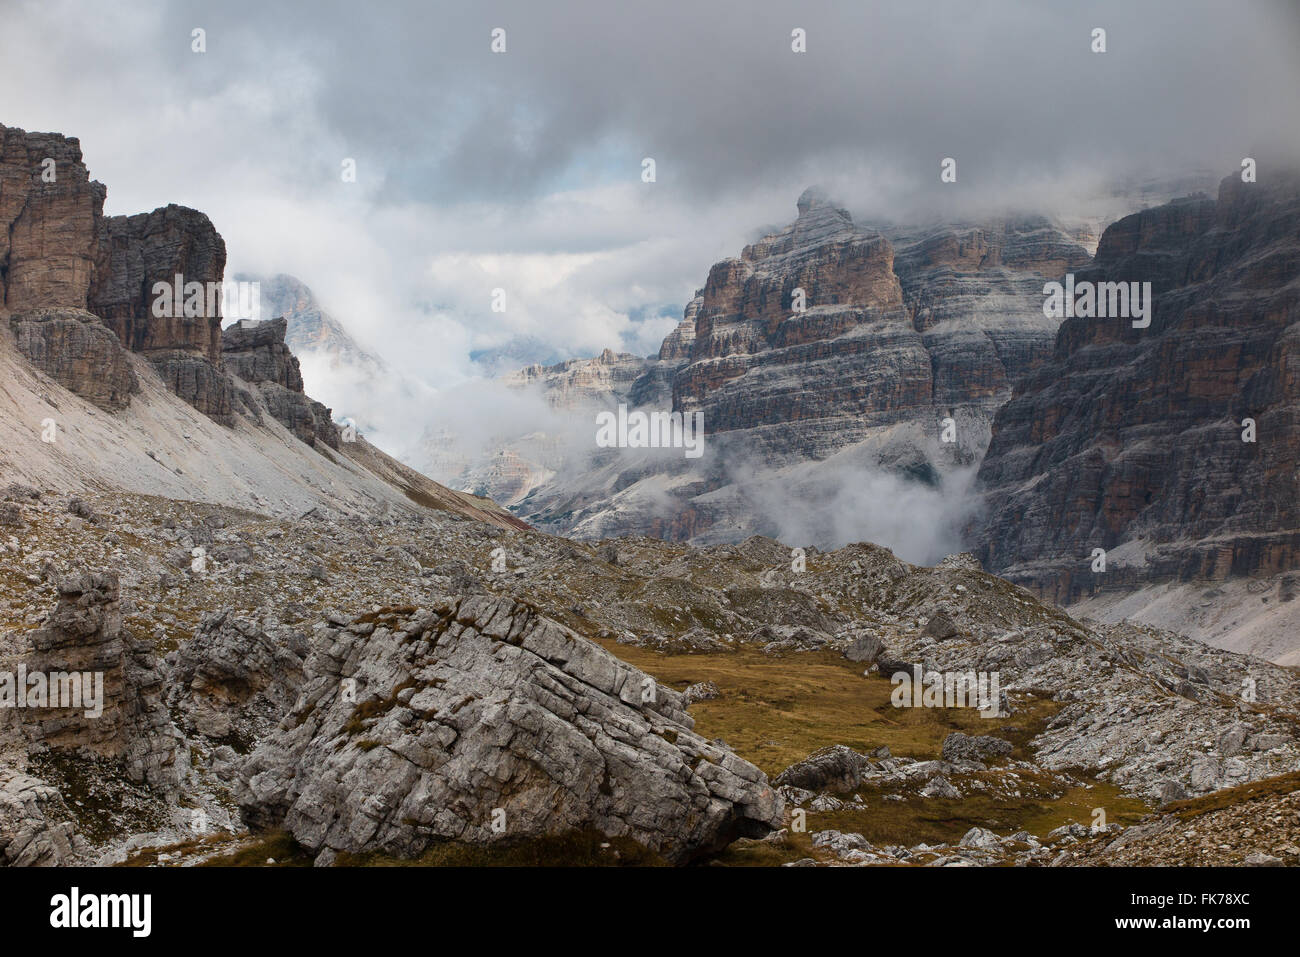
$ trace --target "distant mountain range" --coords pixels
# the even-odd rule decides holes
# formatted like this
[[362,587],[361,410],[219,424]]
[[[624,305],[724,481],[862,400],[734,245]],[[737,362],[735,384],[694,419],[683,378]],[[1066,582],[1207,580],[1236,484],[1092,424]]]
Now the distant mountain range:
[[[973,545],[988,568],[1104,618],[1132,615],[1282,661],[1295,659],[1297,559],[1295,392],[1288,360],[1295,299],[1297,213],[1293,180],[1247,185],[1232,175],[1212,198],[1199,188],[1189,200],[1172,195],[1204,184],[1204,178],[1130,185],[1129,215],[1109,224],[1026,215],[976,223],[855,226],[848,212],[814,188],[800,197],[796,222],[716,265],[655,358],[613,353],[518,369],[501,380],[562,414],[562,427],[502,436],[481,459],[456,455],[453,435],[431,435],[423,463],[460,488],[493,498],[536,527],[585,539],[635,534],[700,543],[737,541],[756,533],[829,548],[860,539],[883,540],[918,562]],[[619,407],[703,413],[709,453],[697,462],[662,450],[595,448],[595,415]],[[1154,281],[1154,320],[1147,330],[1113,319],[1044,316],[1044,287],[1069,273],[1084,281]],[[1240,440],[1247,417],[1261,430],[1255,443]],[[1093,572],[1095,548],[1107,551],[1106,571]]]

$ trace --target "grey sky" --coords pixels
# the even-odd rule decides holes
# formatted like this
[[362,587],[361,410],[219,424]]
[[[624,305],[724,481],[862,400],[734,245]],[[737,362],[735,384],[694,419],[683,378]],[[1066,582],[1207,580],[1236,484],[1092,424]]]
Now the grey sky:
[[[1114,177],[1171,174],[1188,165],[1228,173],[1248,154],[1267,167],[1299,156],[1300,18],[1295,3],[1269,2],[766,2],[449,2],[105,2],[99,0],[2,0],[0,123],[79,136],[92,174],[109,185],[109,212],[136,212],[174,201],[204,209],[228,240],[231,271],[297,274],[365,341],[402,368],[438,384],[473,376],[470,351],[529,337],[560,354],[591,354],[605,346],[651,352],[674,318],[631,319],[678,309],[715,260],[736,253],[760,225],[788,222],[799,190],[814,180],[829,184],[860,216],[959,216],[1007,206],[1061,208]],[[958,184],[939,184],[939,161],[958,158]],[[508,313],[488,310],[493,287],[508,289]],[[488,50],[493,27],[507,29],[507,53]],[[1108,53],[1090,52],[1090,31],[1106,28]],[[807,30],[807,54],[791,53],[791,29]],[[640,182],[641,159],[656,159],[658,182]],[[356,184],[339,181],[345,156],[359,163]],[[190,52],[195,27],[207,30],[207,53]]]

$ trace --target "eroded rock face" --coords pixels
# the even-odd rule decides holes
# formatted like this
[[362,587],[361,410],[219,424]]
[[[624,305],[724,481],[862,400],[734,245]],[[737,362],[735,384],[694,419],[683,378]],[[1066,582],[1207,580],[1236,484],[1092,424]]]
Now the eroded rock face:
[[55,307],[85,309],[92,278],[105,186],[90,180],[77,139],[50,133],[32,133],[0,125],[0,304],[13,313]]
[[108,341],[80,311],[95,314],[125,349],[150,357],[168,387],[203,412],[226,424],[232,424],[233,390],[221,372],[220,296],[204,296],[203,315],[188,317],[173,307],[171,316],[155,313],[155,283],[192,283],[221,285],[225,262],[225,244],[204,213],[174,205],[130,217],[102,217],[106,187],[89,179],[77,139],[0,127],[0,303],[14,320],[20,346],[34,364],[66,387],[108,410],[123,408],[136,388],[128,362],[109,348]]
[[[995,419],[993,439],[979,474],[990,512],[975,534],[984,566],[1064,603],[1104,586],[1273,574],[1300,564],[1300,487],[1294,465],[1300,444],[1300,378],[1295,373],[1300,336],[1300,177],[1247,185],[1233,175],[1223,181],[1217,200],[1180,200],[1124,218],[1105,230],[1092,265],[1076,271],[1076,282],[1151,282],[1155,309],[1149,328],[1134,328],[1129,318],[1067,318],[1061,325],[1051,360],[1031,373]],[[1104,574],[1093,573],[1094,548],[1111,553]],[[1242,441],[1247,417],[1256,423],[1257,441]]]
[[125,408],[129,403],[131,394],[139,391],[139,382],[115,335],[94,315],[81,309],[67,308],[47,308],[20,313],[10,320],[18,348],[34,366],[73,392],[109,411]]
[[[722,261],[711,268],[696,318],[689,363],[676,373],[673,385],[674,408],[703,411],[710,433],[764,427],[764,441],[799,445],[810,455],[830,451],[815,447],[827,434],[798,426],[802,420],[842,417],[851,409],[859,421],[842,424],[858,433],[868,425],[896,419],[899,410],[930,401],[930,364],[906,312],[898,279],[893,272],[893,246],[879,233],[855,228],[847,212],[811,189],[799,197],[799,218],[789,227],[745,248],[739,258]],[[818,383],[815,407],[804,383],[815,378]],[[804,302],[796,303],[794,289],[803,289]]]
[[0,767],[0,866],[54,866],[71,863],[76,853],[82,849],[71,820],[72,816],[57,789],[47,783],[18,771]]
[[[144,214],[104,218],[99,236],[93,283],[89,291],[89,308],[103,319],[127,349],[148,356],[169,388],[203,413],[223,424],[233,424],[233,388],[221,371],[221,314],[219,296],[207,292],[222,281],[226,255],[225,244],[205,214],[173,204]],[[202,315],[185,316],[183,295],[178,310],[175,296],[165,309],[155,311],[156,283],[175,287],[179,278],[182,294],[187,284],[198,283],[204,288]]]
[[170,666],[167,699],[183,729],[218,742],[230,742],[242,749],[267,733],[291,708],[304,679],[303,662],[308,649],[305,637],[293,630],[222,611],[205,616],[193,638],[168,659]]
[[283,317],[273,320],[254,323],[238,323],[223,331],[221,346],[226,370],[258,389],[268,412],[309,446],[321,441],[333,448],[338,448],[338,430],[333,424],[330,409],[304,395],[299,362],[285,343],[287,321]]
[[251,757],[242,771],[238,797],[247,822],[262,826],[281,826],[312,851],[375,851],[412,858],[441,840],[488,844],[594,828],[610,836],[628,836],[673,862],[684,862],[746,834],[761,834],[781,825],[783,803],[760,770],[695,734],[681,695],[520,603],[487,595],[437,601],[429,611],[402,612],[318,628],[305,669],[310,675],[294,710]]
[[273,320],[260,322],[241,322],[223,330],[221,344],[225,366],[233,374],[251,383],[270,383],[292,391],[302,392],[303,382],[298,361],[285,344],[287,320],[282,317]]
[[219,299],[209,311],[206,294],[204,298],[204,315],[190,318],[184,315],[160,316],[154,312],[155,282],[173,285],[178,274],[185,283],[222,283],[226,257],[225,243],[204,213],[174,204],[146,213],[104,218],[97,242],[94,281],[89,291],[90,310],[101,316],[129,350],[142,353],[183,350],[196,353],[214,364],[220,364],[221,320]]
[[56,675],[77,675],[79,685],[94,680],[98,707],[83,694],[82,704],[40,707],[6,710],[3,720],[35,747],[119,760],[127,779],[167,793],[177,789],[184,757],[179,737],[162,702],[163,673],[149,643],[137,639],[123,627],[117,574],[112,572],[86,572],[64,576],[57,581],[58,603],[44,626],[29,634],[31,650],[21,661],[28,675],[43,674],[52,687]]

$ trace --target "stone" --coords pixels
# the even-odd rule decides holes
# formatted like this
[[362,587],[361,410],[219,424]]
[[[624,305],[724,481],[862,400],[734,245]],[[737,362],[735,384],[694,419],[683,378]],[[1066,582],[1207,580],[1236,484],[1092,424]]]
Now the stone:
[[1243,750],[1247,739],[1251,732],[1250,726],[1243,724],[1237,724],[1222,733],[1218,738],[1216,744],[1216,752],[1223,757],[1230,757],[1240,754]]
[[842,792],[852,791],[860,786],[862,779],[862,771],[867,759],[862,755],[843,745],[834,745],[817,750],[801,761],[783,770],[773,781],[777,786],[789,786],[816,792],[826,790]]
[[[427,612],[377,619],[374,631],[364,638],[347,628],[318,628],[304,669],[309,676],[292,713],[262,742],[242,769],[236,793],[246,820],[255,827],[282,827],[314,855],[324,849],[417,857],[434,844],[449,841],[488,845],[588,829],[630,837],[672,863],[683,863],[718,850],[736,837],[758,837],[782,826],[783,801],[760,770],[695,734],[681,696],[561,626],[508,599],[477,596],[433,602]],[[357,691],[352,699],[345,692],[344,679]]]
[[1162,805],[1187,799],[1188,795],[1187,792],[1179,782],[1171,780],[1167,780],[1160,783],[1158,787],[1158,802]]
[[863,633],[854,638],[844,653],[844,657],[851,661],[868,664],[875,662],[885,650],[883,640],[877,635],[873,633]]
[[714,681],[705,681],[692,684],[683,691],[683,704],[688,707],[692,704],[701,701],[714,700],[722,696]]
[[923,631],[923,635],[940,640],[946,640],[957,636],[959,631],[955,622],[945,612],[937,612],[928,621]]
[[1259,866],[1276,867],[1285,866],[1285,862],[1281,858],[1264,853],[1260,851],[1256,851],[1251,853],[1244,858],[1242,863],[1247,866]]
[[944,775],[935,775],[920,792],[921,797],[932,798],[956,799],[961,797],[961,793]]
[[235,742],[244,751],[268,733],[291,708],[305,679],[304,664],[308,649],[308,638],[289,628],[267,626],[253,619],[222,611],[205,615],[193,637],[169,657],[167,703],[183,730],[215,740]]
[[955,731],[944,739],[942,747],[943,760],[948,762],[967,761],[983,761],[988,758],[1006,756],[1014,749],[1012,743],[1003,739],[987,735],[968,735]]
[[988,848],[995,848],[1001,846],[1001,839],[993,832],[987,829],[979,827],[973,827],[960,839],[959,846],[965,847]]
[[0,767],[0,864],[8,866],[55,866],[73,863],[76,854],[80,849],[71,814],[58,790],[49,784],[10,768]]

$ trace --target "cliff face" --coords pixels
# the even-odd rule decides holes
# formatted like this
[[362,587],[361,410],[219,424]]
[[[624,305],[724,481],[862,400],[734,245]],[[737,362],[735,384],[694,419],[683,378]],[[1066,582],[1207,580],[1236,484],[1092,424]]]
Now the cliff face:
[[10,322],[18,348],[35,367],[78,394],[106,410],[115,411],[127,407],[132,394],[139,391],[139,383],[126,355],[115,336],[92,314],[84,310],[69,308],[44,308],[22,312]]
[[257,388],[268,412],[303,441],[313,446],[320,441],[333,448],[338,449],[339,438],[328,408],[306,396],[298,362],[285,343],[287,319],[280,318],[247,325],[240,323],[223,331],[221,344],[226,371]]
[[103,218],[98,239],[93,283],[89,292],[89,310],[102,317],[129,350],[142,353],[179,350],[191,352],[217,365],[220,361],[221,318],[219,306],[201,317],[158,316],[153,312],[155,282],[173,284],[179,274],[186,283],[221,284],[226,260],[225,244],[206,215],[188,208],[171,205],[149,213]]
[[[778,498],[806,501],[837,495],[864,473],[884,473],[926,489],[936,489],[979,461],[987,445],[993,415],[1010,394],[1012,381],[1049,355],[1056,324],[1035,306],[1044,278],[1088,261],[1089,253],[1066,232],[1043,219],[1006,220],[978,225],[862,228],[816,188],[799,197],[796,222],[715,265],[654,360],[630,360],[615,370],[607,357],[524,371],[511,379],[541,386],[553,407],[570,407],[577,395],[591,408],[635,407],[703,413],[709,448],[700,462],[600,449],[580,464],[550,460],[528,477],[537,487],[523,497],[503,498],[532,524],[584,537],[637,533],[701,541],[735,540],[753,533],[783,534],[771,503]],[[531,452],[526,442],[505,445],[516,480]],[[760,488],[777,470],[797,470]],[[825,544],[834,544],[839,531],[827,526]],[[474,487],[496,494],[490,483]]]
[[226,255],[223,241],[204,214],[175,205],[132,217],[102,217],[106,187],[89,179],[77,139],[0,127],[0,279],[4,304],[20,347],[32,362],[63,385],[109,410],[123,408],[137,389],[129,366],[99,329],[110,331],[125,349],[148,356],[167,386],[195,407],[226,425],[232,423],[232,391],[221,371],[219,296],[210,306],[205,295],[202,316],[154,315],[155,282],[182,283],[221,284]]
[[[484,501],[447,490],[392,459],[360,438],[343,444],[328,408],[305,395],[298,361],[286,344],[286,320],[221,331],[221,290],[226,258],[225,244],[205,214],[176,205],[129,217],[102,217],[105,188],[89,178],[77,139],[0,127],[0,379],[0,474],[64,489],[117,488],[280,511],[327,509],[348,513],[427,506],[507,527],[522,523]],[[168,308],[155,308],[160,282],[175,290]],[[54,417],[57,441],[42,440],[44,419]],[[272,418],[309,447],[285,440]],[[176,396],[213,421],[199,421]],[[135,403],[130,415],[101,415],[120,412]]]
[[904,307],[900,284],[893,271],[893,248],[881,234],[856,229],[847,213],[811,189],[799,199],[796,223],[745,248],[739,258],[722,261],[710,270],[696,317],[689,359],[673,378],[673,407],[678,410],[702,410],[710,434],[752,429],[754,440],[773,457],[820,457],[865,435],[870,427],[894,423],[914,409],[929,408],[932,384],[930,361]]
[[32,133],[0,126],[0,303],[11,315],[46,307],[86,308],[106,191],[102,184],[89,180],[78,140],[54,134]]
[[[226,255],[225,245],[206,215],[191,209],[170,205],[150,213],[103,219],[99,237],[93,282],[89,294],[90,310],[103,318],[127,349],[147,356],[171,390],[199,410],[225,425],[233,422],[233,394],[227,379],[221,373],[221,313],[219,296],[207,293],[222,282]],[[156,282],[174,287],[177,282],[201,284],[203,291],[202,315],[192,316],[184,314],[184,287],[175,296],[166,316],[154,310]]]
[[[1175,202],[1126,217],[1105,230],[1092,265],[1075,271],[1077,282],[1151,282],[1154,309],[1149,328],[1135,328],[1129,319],[1067,318],[1061,325],[1050,360],[1030,373],[995,419],[992,443],[978,475],[988,504],[988,520],[974,534],[987,568],[1026,583],[1063,602],[1078,600],[1102,587],[1276,573],[1300,563],[1300,491],[1295,470],[1300,428],[1300,178],[1248,185],[1231,176],[1221,184],[1218,199]],[[1098,547],[1110,553],[1104,574],[1092,572],[1092,552]],[[1243,441],[1247,419],[1254,420],[1255,441]]]

